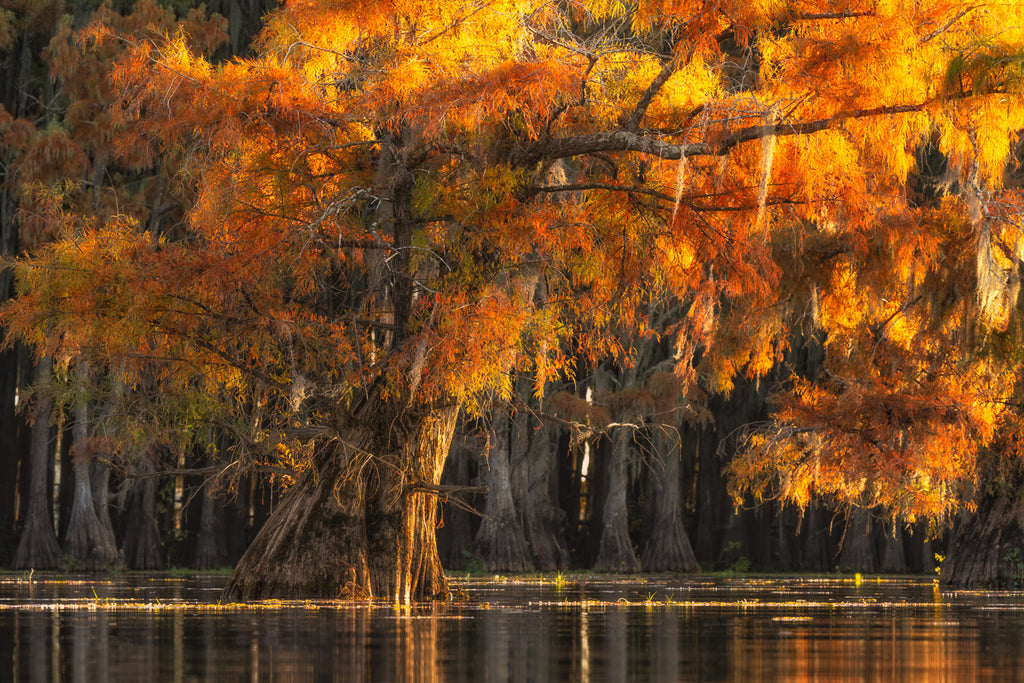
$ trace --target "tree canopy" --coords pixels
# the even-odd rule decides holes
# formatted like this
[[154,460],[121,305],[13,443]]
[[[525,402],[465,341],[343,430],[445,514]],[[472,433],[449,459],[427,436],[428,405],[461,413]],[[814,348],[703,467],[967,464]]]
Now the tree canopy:
[[[326,472],[319,449],[329,448],[342,480],[374,468],[385,511],[437,487],[438,461],[398,444],[428,432],[407,425],[432,414],[450,438],[451,412],[511,396],[515,372],[532,372],[538,397],[551,379],[571,380],[600,359],[633,368],[642,342],[656,337],[672,345],[671,360],[643,379],[644,391],[614,393],[605,404],[551,399],[566,420],[601,426],[622,410],[699,418],[706,393],[729,392],[738,375],[756,379],[781,363],[794,340],[817,339],[827,353],[820,372],[788,382],[774,423],[749,435],[733,469],[737,490],[807,503],[813,495],[940,517],[957,508],[977,475],[979,452],[1017,424],[1019,265],[1024,252],[1018,215],[1018,130],[1023,120],[1024,6],[951,2],[461,2],[293,0],[269,16],[254,58],[211,63],[198,47],[210,37],[101,17],[79,36],[84,54],[110,55],[114,96],[106,110],[117,157],[132,165],[170,164],[178,194],[190,198],[186,220],[171,227],[116,211],[99,221],[80,203],[53,201],[46,219],[57,237],[17,263],[20,296],[3,309],[3,323],[50,358],[89,358],[135,389],[153,388],[152,413],[180,425],[213,423],[230,430],[244,452]],[[381,587],[357,578],[340,580],[356,593],[420,595],[424,583]],[[377,435],[353,440],[354,424]]]

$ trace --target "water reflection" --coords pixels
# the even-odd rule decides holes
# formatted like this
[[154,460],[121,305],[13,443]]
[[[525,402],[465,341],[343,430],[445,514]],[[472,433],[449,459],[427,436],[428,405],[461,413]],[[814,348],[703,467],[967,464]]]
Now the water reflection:
[[545,680],[802,681],[849,679],[934,680],[1020,677],[1024,667],[1024,593],[938,592],[929,582],[895,581],[856,583],[837,580],[700,580],[540,582],[458,581],[468,600],[413,608],[325,603],[269,602],[240,606],[217,605],[221,578],[176,579],[124,578],[70,583],[36,577],[30,582],[10,577],[0,583],[0,677],[31,681],[194,680],[541,681]]

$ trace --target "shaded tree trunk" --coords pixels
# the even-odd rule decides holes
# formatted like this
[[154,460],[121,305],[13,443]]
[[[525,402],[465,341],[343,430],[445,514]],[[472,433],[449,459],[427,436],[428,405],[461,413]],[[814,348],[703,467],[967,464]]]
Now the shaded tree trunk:
[[941,566],[940,580],[943,584],[961,588],[1024,589],[1024,502],[1019,495],[1001,492],[984,496],[978,503],[976,512],[959,520],[950,539],[945,560]]
[[876,556],[872,534],[870,511],[863,508],[854,508],[849,513],[838,564],[839,570],[861,572],[877,572]]
[[[555,453],[548,425],[535,419],[528,410],[519,410],[512,421],[511,448],[513,497],[522,522],[522,526],[535,568],[541,571],[555,571],[568,566],[569,556],[564,536],[564,515],[554,502],[557,492]],[[530,389],[526,386],[520,386],[520,396],[527,400]]]
[[458,407],[454,405],[416,412],[413,408],[395,410],[374,393],[355,410],[337,438],[317,443],[312,465],[286,493],[241,559],[223,593],[226,601],[278,597],[372,598],[407,603],[414,599],[449,598],[450,594],[437,552],[436,531],[438,500],[429,490],[438,484],[457,420]]
[[[32,437],[29,466],[30,483],[28,493],[29,499],[26,517],[18,547],[12,565],[16,569],[55,569],[60,565],[61,553],[50,515],[50,497],[48,487],[48,469],[50,465],[50,422],[53,400],[46,388],[42,387],[38,396],[38,402],[33,416]],[[37,369],[37,381],[41,383],[49,379],[52,366],[49,358],[45,357],[39,361]]]
[[711,398],[708,407],[714,418],[712,423],[704,425],[683,425],[684,442],[695,448],[698,466],[697,501],[697,524],[694,549],[698,561],[710,565],[726,566],[738,559],[756,557],[755,549],[748,547],[748,537],[765,535],[749,528],[755,522],[747,512],[737,513],[732,497],[728,494],[726,479],[722,471],[731,458],[735,445],[729,438],[747,424],[766,419],[768,411],[767,402],[768,380],[756,384],[739,377],[735,387],[728,399],[718,396]]
[[486,571],[502,571],[519,572],[532,570],[534,566],[512,492],[511,451],[511,418],[505,409],[497,409],[493,414],[489,449],[486,462],[482,464],[482,478],[488,489],[484,518],[476,535],[476,547]]
[[74,465],[74,489],[72,506],[64,541],[64,551],[77,569],[93,571],[109,567],[117,564],[117,548],[112,542],[112,535],[107,534],[97,515],[93,495],[93,456],[89,441],[89,426],[88,403],[84,395],[89,379],[88,363],[79,362],[76,369],[76,380],[80,402],[74,408],[73,441],[70,452]]
[[[118,545],[110,513],[110,469],[104,464],[94,459],[92,466],[92,497],[97,519],[99,520],[100,528],[105,537],[105,543],[117,551]],[[114,567],[121,568],[124,564],[122,554],[118,549]]]
[[602,530],[598,554],[593,568],[598,571],[629,572],[638,572],[640,568],[629,535],[629,522],[627,500],[628,477],[627,470],[632,442],[632,430],[627,427],[618,427],[613,431],[611,447],[608,451],[608,459],[605,469],[605,496],[602,511]]
[[[477,516],[453,502],[449,502],[442,506],[443,523],[438,532],[438,546],[443,566],[449,569],[465,569],[470,561],[474,538],[474,520]],[[466,432],[468,428],[463,415],[459,422],[442,477],[442,483],[446,485],[463,486],[475,485],[475,476],[471,469],[477,462],[483,447],[482,441],[473,434]],[[472,505],[477,504],[471,497],[466,503]]]
[[201,503],[200,520],[192,566],[197,569],[214,569],[224,566],[226,562],[224,547],[222,542],[224,522],[223,508],[219,503],[210,482],[208,481],[203,484]]
[[882,547],[879,553],[880,561],[880,570],[884,572],[905,573],[907,569],[905,547],[902,530],[898,523],[894,525],[890,523],[881,525],[880,532],[882,536],[881,543]]
[[[19,511],[19,462],[28,459],[28,450],[24,446],[26,432],[16,411],[16,398],[21,377],[20,353],[18,348],[10,348],[0,352],[0,564],[9,564],[17,544],[15,525]],[[0,274],[0,299],[5,298],[8,288],[5,277]],[[0,208],[5,200],[0,193]],[[1,245],[0,253],[5,253]]]
[[[161,537],[157,520],[156,505],[158,480],[153,478],[132,479],[127,496],[126,510],[127,520],[124,537],[124,558],[127,568],[145,570],[162,569],[164,565]],[[132,466],[139,474],[148,474],[154,471],[151,453],[147,453],[140,456]]]
[[652,455],[647,477],[648,481],[647,491],[652,499],[650,533],[641,555],[640,561],[644,571],[669,571],[690,572],[700,570],[683,524],[680,476],[680,434],[675,428],[667,426],[655,426],[650,437]]

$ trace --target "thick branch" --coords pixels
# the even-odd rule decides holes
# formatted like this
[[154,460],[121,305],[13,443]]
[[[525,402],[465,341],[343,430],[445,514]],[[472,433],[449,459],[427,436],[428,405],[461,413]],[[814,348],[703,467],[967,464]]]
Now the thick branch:
[[[674,203],[675,198],[666,193],[647,188],[600,182],[589,182],[587,183],[576,183],[535,187],[529,188],[529,195],[541,192],[549,193],[574,192],[593,190],[603,190],[615,192],[622,192],[649,196],[670,203]],[[753,211],[758,209],[758,205],[741,205],[735,206],[713,205],[701,205],[685,199],[681,203],[697,213],[712,212],[724,212]],[[771,206],[803,203],[796,200],[784,198],[774,198],[766,200],[765,204]]]
[[835,127],[847,120],[921,111],[926,107],[925,103],[878,107],[841,113],[827,118],[810,121],[745,127],[713,141],[674,144],[641,132],[622,129],[614,131],[580,135],[566,138],[556,138],[542,141],[528,148],[524,155],[524,165],[531,165],[539,161],[577,156],[601,152],[632,151],[674,161],[681,157],[706,156],[722,156],[741,143],[757,140],[770,136],[808,135]]
[[676,70],[676,66],[674,61],[669,61],[663,67],[661,71],[649,85],[640,98],[634,110],[628,117],[621,121],[623,129],[636,131],[653,99]]

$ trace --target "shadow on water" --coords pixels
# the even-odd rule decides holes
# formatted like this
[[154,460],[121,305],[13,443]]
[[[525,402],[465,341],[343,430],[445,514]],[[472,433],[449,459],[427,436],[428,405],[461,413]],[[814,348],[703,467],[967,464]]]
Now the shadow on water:
[[659,577],[639,580],[592,577],[529,579],[455,579],[452,586],[465,597],[453,603],[403,607],[383,604],[275,601],[229,605],[217,603],[224,577],[121,576],[72,581],[37,574],[33,577],[0,577],[0,674],[0,679],[40,681],[186,680],[579,681],[657,680],[661,681],[878,680],[1020,679],[1024,671],[1024,593],[942,591],[930,581],[899,579],[852,579]]

